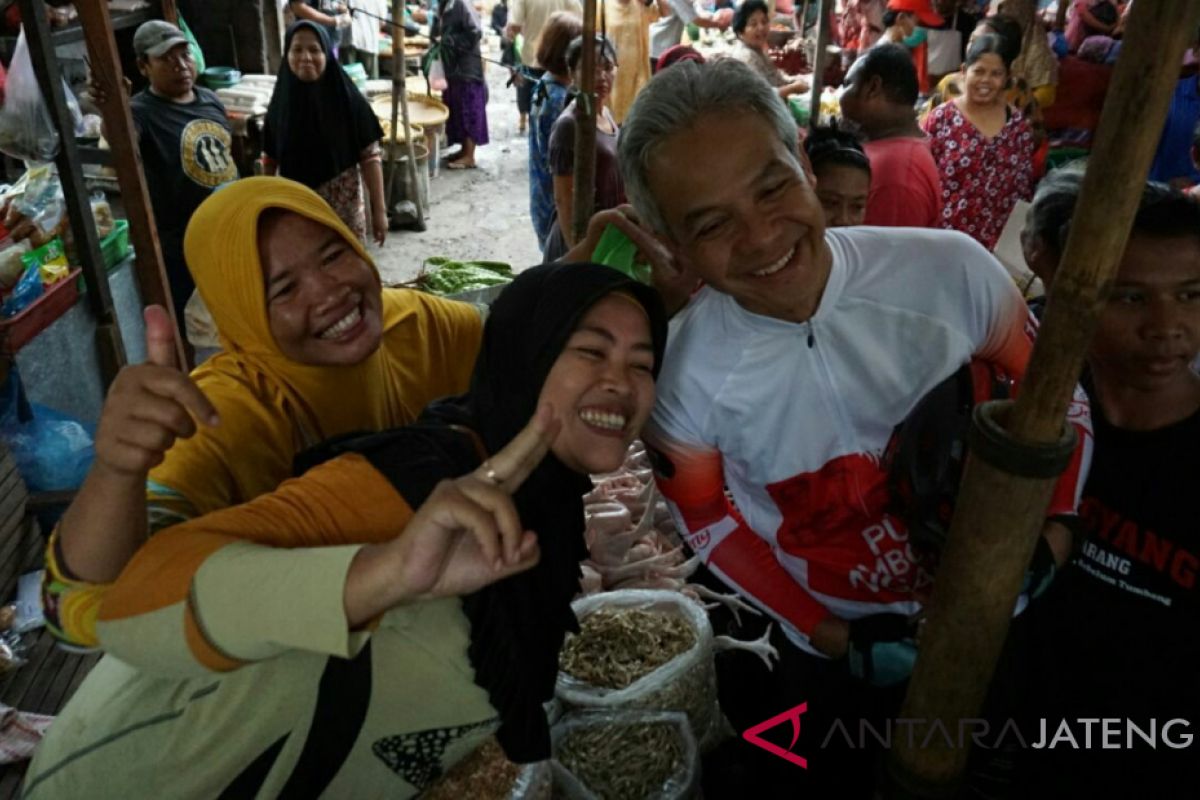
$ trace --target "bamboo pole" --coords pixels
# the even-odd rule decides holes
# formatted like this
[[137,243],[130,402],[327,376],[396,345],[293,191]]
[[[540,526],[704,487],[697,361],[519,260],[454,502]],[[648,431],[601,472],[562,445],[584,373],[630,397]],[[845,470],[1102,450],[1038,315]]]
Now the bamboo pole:
[[393,0],[392,20],[393,42],[393,71],[391,134],[391,144],[389,150],[389,172],[384,202],[390,206],[397,171],[396,156],[398,140],[398,114],[402,116],[405,133],[405,145],[407,157],[406,171],[415,195],[413,201],[416,211],[415,229],[422,232],[426,227],[420,194],[420,184],[417,178],[417,169],[406,87],[407,59],[405,55],[404,0]]
[[[1200,5],[1192,0],[1162,0],[1135,4],[1111,84],[1066,247],[1020,395],[1009,411],[1006,428],[1014,444],[1027,449],[1052,443],[1060,436],[1083,360],[1124,249],[1176,81],[1184,49],[1195,30]],[[968,464],[929,611],[920,651],[901,716],[957,732],[961,720],[977,717],[1006,635],[1012,610],[1045,515],[1055,478],[1022,478],[973,456]],[[952,795],[966,763],[968,749],[950,747],[943,737],[934,736],[925,748],[912,741],[898,741],[888,766],[894,796],[942,797]]]
[[569,221],[560,221],[560,225],[571,225],[574,242],[582,241],[586,235],[594,204],[595,184],[596,116],[595,76],[596,60],[596,35],[597,3],[604,0],[585,0],[582,39],[585,44],[581,54],[581,72],[575,107],[575,154],[573,176],[573,219]]
[[821,98],[823,87],[824,74],[828,63],[828,47],[831,39],[830,18],[834,8],[834,0],[820,0],[820,13],[817,23],[817,40],[814,53],[814,60],[809,102],[810,110],[809,127],[810,131],[819,124]]

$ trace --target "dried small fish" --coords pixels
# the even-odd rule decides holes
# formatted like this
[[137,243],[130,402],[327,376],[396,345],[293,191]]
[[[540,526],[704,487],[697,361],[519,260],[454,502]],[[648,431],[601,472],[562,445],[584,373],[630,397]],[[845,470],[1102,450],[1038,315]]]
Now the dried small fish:
[[422,796],[423,800],[461,800],[466,797],[475,800],[508,800],[522,767],[507,760],[494,736],[457,764],[444,776],[432,785]]
[[570,676],[594,686],[611,689],[623,689],[694,646],[697,637],[686,621],[677,615],[639,609],[600,609],[589,614],[582,620],[580,633],[569,637],[560,655],[560,668]]
[[625,800],[654,796],[661,792],[667,782],[676,776],[683,764],[685,750],[678,728],[666,723],[633,723],[574,728],[565,735],[556,748],[556,759],[601,800]]

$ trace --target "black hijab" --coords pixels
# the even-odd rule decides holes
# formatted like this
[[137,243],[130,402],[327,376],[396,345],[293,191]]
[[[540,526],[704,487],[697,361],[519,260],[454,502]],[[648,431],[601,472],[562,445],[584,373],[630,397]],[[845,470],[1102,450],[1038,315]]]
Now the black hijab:
[[[399,430],[327,444],[298,463],[298,470],[343,452],[361,452],[389,479],[413,509],[419,506],[440,480],[467,474],[481,463],[476,435],[489,455],[504,447],[533,417],[545,378],[583,315],[602,297],[617,291],[631,295],[645,310],[650,321],[657,376],[666,342],[667,320],[658,293],[610,268],[594,264],[553,264],[534,267],[521,273],[492,305],[468,394],[432,403],[415,423]],[[477,684],[486,690],[502,721],[497,736],[509,759],[522,764],[550,756],[550,740],[543,704],[553,697],[559,654],[566,632],[579,629],[569,603],[579,593],[580,561],[586,558],[582,495],[592,487],[589,478],[567,468],[551,452],[513,496],[523,526],[537,533],[541,557],[537,566],[463,598],[463,609],[471,624],[469,654]]]
[[[324,27],[307,20],[296,22],[288,29],[284,45],[284,56],[266,116],[263,135],[265,153],[278,163],[280,175],[304,184],[314,189],[359,162],[362,150],[383,138],[382,128],[373,110],[333,55],[328,34]],[[325,69],[319,79],[311,83],[300,80],[292,71],[286,58],[295,35],[303,28],[317,35],[326,59]]]

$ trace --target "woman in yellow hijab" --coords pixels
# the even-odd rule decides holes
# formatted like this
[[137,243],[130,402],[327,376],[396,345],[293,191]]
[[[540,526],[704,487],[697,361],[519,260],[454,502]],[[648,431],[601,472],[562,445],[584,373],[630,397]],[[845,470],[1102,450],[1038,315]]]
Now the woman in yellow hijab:
[[294,455],[306,446],[350,431],[379,430],[409,424],[432,399],[465,391],[479,346],[482,320],[474,307],[408,290],[382,289],[378,272],[360,242],[315,191],[279,177],[242,179],[211,195],[194,214],[185,236],[185,253],[199,291],[216,324],[224,350],[184,379],[167,366],[148,364],[126,367],[111,388],[98,428],[96,464],[49,542],[44,593],[47,626],[70,645],[95,647],[95,615],[106,588],[143,540],[158,529],[262,495],[291,475]]

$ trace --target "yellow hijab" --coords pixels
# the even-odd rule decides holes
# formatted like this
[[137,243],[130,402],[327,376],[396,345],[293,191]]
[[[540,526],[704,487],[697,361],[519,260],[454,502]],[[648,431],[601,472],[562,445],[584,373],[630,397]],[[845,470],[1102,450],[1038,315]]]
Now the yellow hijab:
[[192,377],[218,409],[222,422],[215,428],[202,428],[194,438],[177,442],[163,463],[150,474],[150,494],[158,500],[181,495],[193,513],[203,513],[271,491],[291,473],[292,458],[302,449],[327,438],[352,431],[383,429],[410,423],[431,399],[465,390],[478,346],[480,325],[474,309],[403,290],[383,290],[383,341],[379,349],[358,365],[337,367],[303,365],[284,357],[270,332],[258,242],[258,219],[265,209],[293,211],[334,230],[374,269],[374,263],[360,242],[322,198],[302,184],[276,177],[254,177],[237,181],[211,195],[195,212],[185,233],[184,250],[198,289],[216,324],[223,351],[195,370]]

